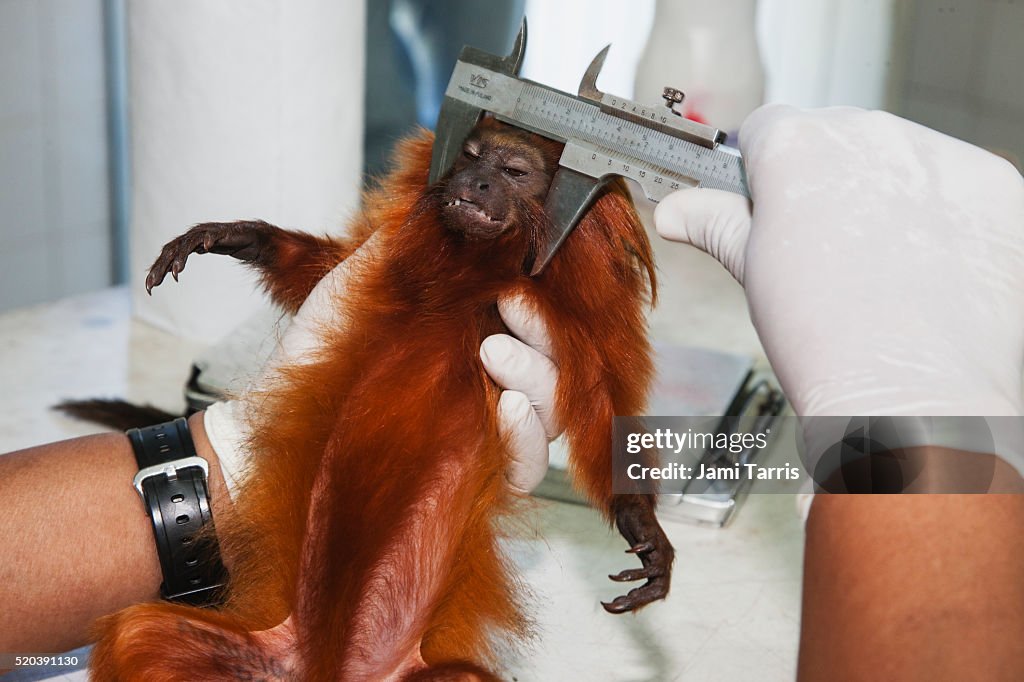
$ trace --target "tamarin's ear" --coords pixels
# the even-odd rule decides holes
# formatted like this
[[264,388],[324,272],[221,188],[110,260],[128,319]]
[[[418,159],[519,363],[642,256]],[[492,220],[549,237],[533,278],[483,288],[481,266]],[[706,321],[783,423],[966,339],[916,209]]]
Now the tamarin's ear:
[[[608,237],[607,244],[621,245],[621,252],[609,254],[611,261],[616,265],[625,286],[648,287],[650,304],[655,305],[657,296],[657,286],[654,260],[649,238],[636,210],[624,179],[616,179],[608,183],[605,189],[581,219],[576,229],[586,228],[585,233],[605,233]],[[637,277],[647,282],[637,282]]]
[[379,185],[388,188],[388,193],[412,191],[419,192],[427,184],[435,136],[433,132],[424,128],[420,128],[397,143],[390,157],[388,174],[380,180]]

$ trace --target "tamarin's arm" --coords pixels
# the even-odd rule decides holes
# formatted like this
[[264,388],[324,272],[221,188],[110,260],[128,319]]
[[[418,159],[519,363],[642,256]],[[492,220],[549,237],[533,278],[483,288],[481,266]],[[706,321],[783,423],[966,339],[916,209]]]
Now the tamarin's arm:
[[191,253],[212,253],[229,255],[244,262],[258,271],[265,288],[275,302],[291,313],[296,312],[316,284],[326,273],[356,250],[368,235],[345,238],[320,237],[301,232],[285,230],[262,221],[239,221],[228,223],[205,223],[197,225],[165,245],[151,268],[146,280],[147,291],[160,284],[169,271],[176,280]]
[[609,577],[617,581],[646,580],[643,585],[603,606],[614,613],[634,610],[668,594],[674,551],[656,519],[654,497],[621,490],[613,494],[613,425],[615,417],[642,414],[653,378],[652,352],[647,335],[645,308],[655,289],[653,262],[647,237],[623,185],[613,184],[589,209],[574,232],[542,274],[526,287],[550,333],[552,358],[559,372],[554,401],[557,420],[564,428],[570,451],[570,466],[576,486],[615,524],[643,565]]
[[[604,389],[597,383],[579,382],[578,364],[573,359],[563,363],[563,372],[552,361],[554,335],[559,336],[559,348],[571,348],[575,336],[564,328],[553,332],[525,298],[511,297],[499,301],[498,306],[503,321],[518,340],[497,335],[484,339],[480,356],[488,373],[504,390],[498,411],[519,404],[524,408],[514,416],[516,426],[511,441],[513,449],[507,477],[520,490],[533,490],[547,469],[548,439],[561,431],[561,419],[568,417],[575,425],[571,432],[575,481],[614,523],[629,545],[628,552],[637,554],[643,569],[628,569],[610,577],[617,581],[648,580],[644,585],[606,604],[604,608],[615,613],[634,610],[667,594],[674,552],[657,521],[653,496],[638,494],[611,494],[611,481],[602,483],[602,474],[613,466],[608,429],[609,415],[599,415]],[[593,427],[597,440],[588,444],[582,440],[581,433],[591,429],[586,420],[589,415],[594,416]],[[563,402],[571,402],[574,407],[555,409],[555,393],[563,390]],[[597,367],[592,348],[574,353]],[[647,452],[631,458],[647,460]],[[520,400],[505,398],[517,394]],[[636,356],[645,355],[641,347]]]
[[[639,409],[617,384],[621,378],[641,384],[645,381],[642,368],[618,363],[612,358],[593,353],[596,344],[606,342],[615,343],[615,329],[606,335],[585,332],[578,336],[572,329],[553,332],[555,359],[559,372],[556,405],[560,420],[565,425],[570,454],[570,466],[576,484],[615,525],[629,545],[628,553],[636,554],[642,564],[641,568],[627,569],[608,577],[617,582],[645,581],[641,585],[603,605],[611,613],[629,612],[668,595],[674,551],[655,514],[655,497],[644,494],[613,494],[613,421],[616,416],[636,414]],[[620,372],[622,376],[615,378],[609,376]]]

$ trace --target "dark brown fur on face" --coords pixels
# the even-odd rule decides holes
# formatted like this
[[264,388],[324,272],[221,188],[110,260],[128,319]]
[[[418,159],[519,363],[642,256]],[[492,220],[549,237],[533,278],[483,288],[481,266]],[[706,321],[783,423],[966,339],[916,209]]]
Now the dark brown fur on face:
[[452,172],[443,184],[443,215],[447,226],[472,238],[492,238],[513,227],[527,225],[531,217],[526,206],[542,204],[557,164],[560,145],[515,128],[494,123],[487,123],[478,127],[465,142],[461,156],[455,162]]
[[256,679],[275,680],[493,680],[494,640],[523,637],[527,631],[513,577],[500,549],[497,518],[515,511],[516,497],[507,485],[508,442],[498,429],[497,404],[500,390],[485,373],[477,353],[484,337],[505,330],[495,303],[504,296],[522,295],[548,325],[559,376],[555,408],[569,441],[574,482],[622,533],[643,566],[612,577],[645,583],[605,605],[610,612],[630,611],[667,595],[673,550],[655,518],[651,497],[612,494],[612,418],[641,412],[653,373],[643,311],[654,283],[647,237],[621,184],[609,185],[539,278],[523,274],[537,235],[544,234],[543,198],[557,163],[558,144],[484,120],[467,142],[468,153],[440,184],[426,187],[433,138],[426,133],[399,146],[396,170],[370,195],[347,240],[322,239],[257,222],[198,225],[164,247],[147,280],[148,288],[181,271],[190,253],[229,252],[257,269],[274,299],[295,311],[320,278],[375,232],[373,255],[359,260],[344,296],[345,324],[326,331],[314,362],[282,369],[272,389],[253,402],[252,468],[239,493],[234,514],[217,520],[217,533],[232,575],[228,603],[219,613],[169,604],[138,605],[100,621],[91,669],[96,680]]

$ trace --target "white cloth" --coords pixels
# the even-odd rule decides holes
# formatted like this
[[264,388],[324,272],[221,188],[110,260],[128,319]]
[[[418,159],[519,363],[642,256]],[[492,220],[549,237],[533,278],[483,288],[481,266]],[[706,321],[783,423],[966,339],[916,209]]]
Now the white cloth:
[[217,455],[224,480],[230,497],[234,501],[247,459],[246,441],[248,434],[243,415],[237,415],[238,401],[229,400],[212,404],[204,412],[204,426],[209,443]]

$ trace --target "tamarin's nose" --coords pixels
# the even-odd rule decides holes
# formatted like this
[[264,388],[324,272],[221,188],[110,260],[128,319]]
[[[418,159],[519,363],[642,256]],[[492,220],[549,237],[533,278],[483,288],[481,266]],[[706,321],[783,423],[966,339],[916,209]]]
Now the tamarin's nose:
[[478,185],[478,189],[481,191],[486,191],[489,187],[489,183],[485,182],[479,182]]

